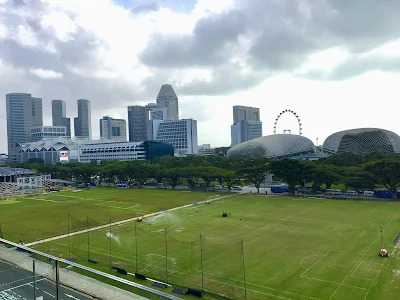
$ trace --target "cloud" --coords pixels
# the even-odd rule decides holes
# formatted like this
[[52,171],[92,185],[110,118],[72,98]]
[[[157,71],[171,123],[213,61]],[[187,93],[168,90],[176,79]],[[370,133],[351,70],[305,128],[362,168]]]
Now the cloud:
[[[192,32],[184,34],[153,34],[144,50],[138,57],[148,67],[169,70],[199,67],[209,68],[214,75],[212,82],[195,80],[182,90],[190,94],[215,94],[217,85],[220,91],[229,93],[236,90],[234,85],[222,79],[234,77],[227,70],[227,66],[231,65],[233,60],[238,59],[242,62],[235,70],[241,74],[236,85],[243,89],[250,88],[269,76],[282,72],[294,72],[313,54],[335,47],[342,47],[349,51],[352,57],[365,53],[382,44],[400,37],[400,1],[386,0],[378,2],[373,0],[359,1],[332,0],[316,1],[309,0],[295,1],[255,0],[250,2],[243,0],[237,0],[232,7],[217,14],[212,14],[201,19],[197,22]],[[350,74],[339,72],[331,79],[340,79],[358,75],[366,71],[365,68],[355,67]],[[371,60],[368,66],[377,69],[395,70],[395,68],[387,69],[388,63],[384,58],[380,60]],[[310,76],[315,79],[326,80],[325,76],[318,77],[314,71]],[[249,72],[242,72],[245,68]],[[375,25],[371,26],[372,19]]]
[[47,70],[40,68],[36,69],[30,69],[29,72],[34,75],[35,75],[40,78],[45,79],[59,79],[63,78],[63,74],[58,72],[56,72],[53,70]]
[[[338,0],[223,0],[219,1],[209,0],[69,0],[0,0],[0,94],[18,91],[31,93],[48,101],[55,98],[67,100],[68,115],[76,115],[76,99],[86,98],[92,101],[93,120],[111,110],[126,112],[126,105],[153,102],[161,85],[165,83],[172,84],[183,103],[182,108],[186,117],[193,112],[185,97],[199,103],[203,101],[212,108],[207,96],[213,99],[252,89],[281,74],[291,74],[301,80],[305,78],[320,82],[346,80],[372,71],[399,72],[399,49],[394,44],[400,37],[400,0],[366,0],[360,1]],[[192,117],[205,121],[209,115],[197,109]],[[44,104],[44,111],[49,113],[49,105]]]

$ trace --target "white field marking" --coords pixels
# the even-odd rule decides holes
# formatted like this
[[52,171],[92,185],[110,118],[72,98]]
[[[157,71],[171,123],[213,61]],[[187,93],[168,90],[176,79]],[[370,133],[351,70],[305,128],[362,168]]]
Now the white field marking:
[[[68,236],[72,236],[100,229],[109,228],[110,224],[106,224],[104,225],[98,226],[70,233],[52,237],[25,244],[26,247],[31,247],[31,246],[59,239],[67,238]],[[143,218],[146,218],[154,216],[165,213],[166,212],[171,212],[177,210],[194,206],[194,204],[189,204],[181,206],[180,206],[170,209],[149,214],[143,216]],[[111,226],[128,223],[129,222],[136,221],[138,217],[135,217],[131,218],[111,223]],[[243,193],[239,193],[235,194],[231,194],[224,196],[222,196],[219,198],[211,201],[217,201],[222,199],[231,197],[236,196],[241,194]],[[199,204],[203,204],[207,201],[211,200],[203,200],[205,201],[196,202]]]
[[91,204],[95,206],[108,207],[106,208],[120,209],[127,210],[128,208],[119,207],[115,206],[108,205],[98,204]]
[[380,274],[383,268],[383,266],[381,270],[379,270],[379,271],[376,275],[371,284],[368,290],[367,291],[366,295],[364,296],[363,300],[365,300],[369,294],[370,291],[374,284],[376,280]]
[[[286,296],[280,296],[269,293],[259,291],[251,289],[246,288],[247,291],[249,291],[261,294],[266,295],[277,298],[287,300],[295,300],[291,298],[287,298]],[[242,286],[232,285],[239,289],[243,289],[244,291],[244,288]],[[214,280],[209,280],[212,281],[220,283],[218,282],[220,281]]]
[[49,202],[57,203],[60,202],[75,202],[73,201],[64,201],[50,200],[42,198],[37,198],[31,197],[30,200],[42,201]]
[[315,254],[307,256],[302,259],[301,259],[300,263],[301,267],[303,267],[303,269],[307,269],[308,268],[304,267],[302,263],[305,259],[315,256],[319,256]]
[[[333,292],[329,299],[329,300],[333,299],[332,298],[344,283],[348,278],[353,271],[354,267],[352,269],[343,280],[336,290]],[[375,242],[376,242],[377,238],[375,238],[371,243],[370,245],[364,253],[362,257],[360,259],[358,263],[362,261],[363,257],[364,257]],[[392,221],[396,216],[397,218],[398,213],[392,217],[389,221],[383,228],[384,229],[389,226]],[[375,281],[374,279],[365,297],[363,298],[365,299],[373,285]],[[375,280],[380,273],[380,272],[378,272],[378,273]],[[380,237],[380,233],[378,236],[378,240]]]
[[[371,278],[359,277],[361,276],[355,276],[354,274],[359,268],[362,263],[362,261],[360,262],[359,263],[356,268],[352,273],[350,277],[366,280],[375,280]],[[372,268],[363,268],[361,269],[367,270],[380,271],[380,270]]]
[[[318,299],[313,297],[305,296],[298,294],[282,290],[272,288],[264,285],[260,285],[253,283],[246,282],[247,287],[248,286],[250,285],[256,287],[260,287],[264,289],[267,289],[283,293],[286,293],[294,296],[306,298],[314,300],[318,300]],[[212,275],[212,276],[222,278],[222,279],[238,283],[242,283],[242,281],[237,280],[221,276],[206,272],[202,272],[205,274]],[[201,272],[201,270],[198,270],[198,272]]]
[[[31,284],[33,284],[33,282],[28,282],[30,283],[27,283],[17,286],[4,290],[2,290],[2,292],[13,291],[11,290],[17,289],[24,286]],[[40,282],[41,281],[46,280],[46,278],[42,278],[37,280],[36,281],[36,282]],[[22,280],[16,280],[18,281],[13,281],[15,282],[20,281]]]
[[[305,276],[301,277],[304,278],[317,281],[329,283],[334,284],[339,286],[342,283],[327,280],[316,278]],[[352,288],[364,290],[367,290],[367,288],[364,288],[351,285],[346,284],[342,284],[342,286],[350,287]]]
[[[369,294],[369,293],[373,286],[376,280],[379,276],[382,270],[384,269],[386,262],[383,263],[385,264],[383,264],[381,269],[378,272],[372,282],[364,298],[362,299],[364,300],[366,299]],[[388,224],[392,221],[390,220]]]
[[323,255],[307,269],[299,276],[301,277],[305,276],[303,275],[305,274],[313,267],[322,259],[327,255],[328,255],[331,250],[330,248],[324,255]]

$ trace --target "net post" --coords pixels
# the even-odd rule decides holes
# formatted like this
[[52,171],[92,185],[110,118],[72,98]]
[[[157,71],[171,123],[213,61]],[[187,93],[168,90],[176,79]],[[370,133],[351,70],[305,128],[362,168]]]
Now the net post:
[[203,263],[203,245],[202,234],[200,234],[200,257],[201,273],[201,283],[202,297],[204,297],[204,280]]
[[136,274],[138,271],[138,251],[137,236],[137,221],[135,221],[135,258],[136,270]]
[[86,224],[87,232],[87,252],[88,262],[90,259],[90,238],[89,223],[89,217],[87,216]]
[[241,241],[241,246],[242,258],[243,272],[243,276],[244,292],[244,299],[247,299],[247,295],[246,278],[245,266],[244,249],[244,244],[242,239]]
[[191,241],[190,257],[191,272],[193,272],[193,261],[194,245],[194,241]]
[[109,226],[109,251],[110,267],[112,267],[112,226],[111,219],[110,217]]
[[166,227],[164,231],[165,241],[165,256],[166,272],[166,283],[168,283],[168,252],[167,235],[167,231]]
[[70,239],[70,214],[68,211],[68,258],[71,258],[71,254]]

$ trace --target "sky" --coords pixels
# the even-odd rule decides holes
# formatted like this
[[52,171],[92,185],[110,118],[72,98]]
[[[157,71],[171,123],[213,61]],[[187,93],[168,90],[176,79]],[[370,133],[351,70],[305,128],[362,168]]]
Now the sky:
[[[90,99],[92,106],[92,128],[94,138],[99,136],[99,119],[104,115],[127,119],[127,106],[154,102],[162,84],[171,84],[179,98],[180,117],[198,120],[198,144],[207,143],[214,147],[229,145],[233,105],[259,106],[264,135],[272,134],[276,117],[284,109],[294,110],[301,119],[303,135],[320,144],[331,134],[340,130],[364,127],[380,127],[400,134],[398,84],[400,80],[400,0],[318,0],[84,0],[0,0],[0,93],[4,99],[0,108],[0,140],[0,152],[7,152],[5,93],[26,92],[43,99],[44,125],[51,125],[51,99],[61,99],[67,101],[67,115],[72,118],[77,115],[77,98]],[[288,128],[294,134],[298,133],[297,119],[285,113],[278,121],[277,134]]]

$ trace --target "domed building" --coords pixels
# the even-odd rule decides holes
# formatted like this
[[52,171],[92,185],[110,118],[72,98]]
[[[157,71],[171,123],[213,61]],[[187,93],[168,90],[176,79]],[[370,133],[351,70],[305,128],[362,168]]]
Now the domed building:
[[333,154],[334,153],[338,153],[349,152],[363,154],[378,152],[391,153],[400,153],[400,136],[393,132],[387,130],[376,128],[360,128],[358,129],[353,129],[337,132],[329,136],[324,142],[322,147],[325,152]]
[[311,153],[315,153],[315,146],[311,140],[301,135],[283,134],[276,134],[253,139],[248,141],[234,146],[228,150],[227,155],[228,158],[235,158],[244,159],[265,157],[274,159],[306,156]]

